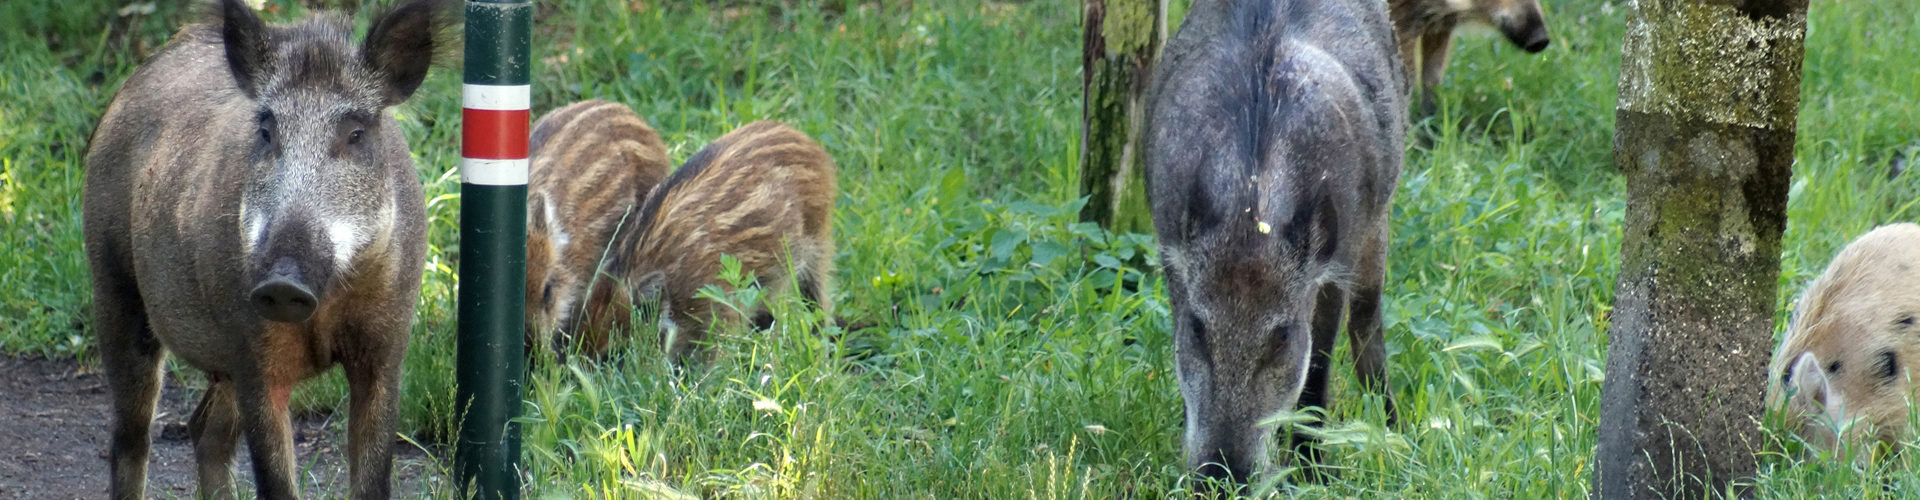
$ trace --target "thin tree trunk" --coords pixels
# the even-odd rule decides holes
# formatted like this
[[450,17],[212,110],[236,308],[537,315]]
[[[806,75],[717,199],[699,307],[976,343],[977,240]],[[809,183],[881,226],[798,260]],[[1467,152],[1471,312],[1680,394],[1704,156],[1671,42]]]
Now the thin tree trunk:
[[1595,498],[1694,498],[1749,493],[1731,489],[1734,482],[1752,477],[1763,439],[1759,427],[1769,350],[1794,145],[1807,0],[1694,1],[1690,0],[1639,0],[1629,20],[1623,52],[1615,141],[1615,162],[1626,177],[1629,198],[1601,412],[1594,484]]
[[1152,233],[1144,183],[1144,158],[1141,154],[1141,134],[1145,112],[1145,95],[1154,62],[1165,37],[1165,0],[1084,0],[1083,93],[1083,136],[1081,164],[1081,194],[1091,197],[1080,213],[1081,221],[1092,221],[1117,232]]

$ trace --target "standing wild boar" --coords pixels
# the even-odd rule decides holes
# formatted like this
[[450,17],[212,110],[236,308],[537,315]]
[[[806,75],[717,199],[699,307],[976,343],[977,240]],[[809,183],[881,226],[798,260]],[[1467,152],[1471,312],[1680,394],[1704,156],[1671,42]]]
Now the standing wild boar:
[[[1327,361],[1344,311],[1358,375],[1363,387],[1386,388],[1385,354],[1380,313],[1387,251],[1389,206],[1401,171],[1407,85],[1394,57],[1393,37],[1383,3],[1365,0],[1198,0],[1166,47],[1150,89],[1145,149],[1150,203],[1172,310],[1177,373],[1185,404],[1187,464],[1201,475],[1244,482],[1269,464],[1261,419],[1295,407],[1326,406]],[[1296,435],[1295,448],[1312,454],[1309,444]]]
[[150,430],[166,351],[206,373],[210,386],[189,421],[202,497],[233,495],[230,466],[240,436],[247,438],[259,499],[296,497],[288,398],[294,384],[341,363],[351,388],[348,453],[352,498],[387,498],[401,368],[418,294],[426,245],[424,197],[399,125],[383,111],[411,96],[426,76],[444,23],[440,1],[404,2],[372,23],[363,45],[353,46],[348,20],[328,17],[268,27],[241,0],[222,0],[216,21],[186,27],[124,82],[91,137],[83,199],[85,243],[93,276],[94,320],[114,408],[111,454],[112,498],[143,499]]
[[527,247],[527,346],[538,345],[556,349],[550,338],[564,319],[577,314],[579,303],[619,226],[636,222],[632,214],[645,195],[667,175],[670,160],[658,133],[627,106],[609,101],[591,100],[568,105],[547,114],[532,128]]
[[[1842,440],[1854,442],[1864,438],[1891,445],[1906,437],[1910,407],[1919,389],[1908,370],[1920,355],[1920,282],[1920,225],[1904,223],[1882,226],[1858,238],[1838,253],[1822,275],[1810,283],[1799,301],[1783,342],[1769,363],[1768,407],[1786,411],[1788,425],[1816,447],[1833,450]],[[1845,435],[1835,432],[1844,423]]]
[[1433,90],[1440,83],[1448,61],[1453,32],[1463,24],[1481,25],[1494,27],[1516,46],[1530,53],[1537,53],[1549,47],[1550,37],[1538,0],[1389,0],[1389,7],[1399,43],[1400,56],[1410,74],[1419,82],[1421,114],[1431,114],[1435,108]]
[[714,323],[750,320],[763,326],[769,321],[763,302],[752,311],[738,312],[695,295],[704,285],[727,285],[718,280],[722,254],[739,260],[743,273],[752,273],[770,297],[789,292],[791,280],[802,297],[830,312],[833,247],[830,219],[837,195],[835,162],[821,146],[801,132],[776,122],[756,122],[724,135],[695,154],[647,196],[633,225],[622,227],[584,306],[585,326],[567,330],[579,332],[582,352],[599,353],[606,349],[614,332],[625,333],[635,304],[658,303],[662,345],[672,362],[686,361]]

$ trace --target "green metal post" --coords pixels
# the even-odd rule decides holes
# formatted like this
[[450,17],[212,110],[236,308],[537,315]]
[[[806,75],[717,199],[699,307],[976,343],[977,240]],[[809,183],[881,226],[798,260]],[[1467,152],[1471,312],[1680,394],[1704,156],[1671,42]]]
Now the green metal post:
[[518,416],[522,403],[524,369],[525,225],[528,162],[530,29],[532,9],[530,0],[471,0],[466,2],[465,55],[462,137],[462,185],[456,400],[462,411],[454,463],[465,498],[517,500],[520,489],[517,461],[520,450],[520,428],[511,420]]

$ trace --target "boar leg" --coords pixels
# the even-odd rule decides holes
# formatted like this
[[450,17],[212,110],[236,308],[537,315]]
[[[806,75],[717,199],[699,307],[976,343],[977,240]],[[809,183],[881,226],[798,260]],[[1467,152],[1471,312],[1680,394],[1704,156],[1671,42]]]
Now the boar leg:
[[361,354],[347,356],[343,362],[350,389],[350,407],[347,455],[350,468],[351,494],[352,499],[385,499],[390,497],[391,467],[400,389],[401,369],[408,332],[404,327],[396,331],[379,332],[361,336],[367,338],[399,339],[399,346],[388,344],[370,348],[364,345]]
[[1437,109],[1433,92],[1441,82],[1448,61],[1451,43],[1452,28],[1430,32],[1424,35],[1421,41],[1422,56],[1420,62],[1422,67],[1419,72],[1420,80],[1419,85],[1421,96],[1421,114],[1432,115]]
[[[1340,321],[1348,295],[1335,284],[1321,285],[1316,301],[1310,326],[1312,338],[1309,365],[1296,408],[1301,409],[1317,407],[1327,410],[1327,391],[1329,364],[1333,345],[1339,331]],[[1306,469],[1308,480],[1316,482],[1319,478],[1318,469],[1312,467],[1321,462],[1322,452],[1316,445],[1316,440],[1303,434],[1294,433],[1291,438],[1292,448]]]
[[1408,77],[1408,81],[1415,81],[1419,79],[1421,47],[1419,38],[1408,37],[1400,39],[1399,52],[1405,73]]
[[[237,375],[233,379],[242,423],[248,443],[258,498],[264,500],[297,499],[297,490],[294,484],[294,462],[291,427],[288,405],[292,381],[267,380],[263,374],[257,373]],[[259,371],[265,367],[254,367]]]
[[113,399],[114,418],[110,452],[111,460],[111,498],[137,500],[143,498],[150,447],[150,426],[163,381],[161,368],[164,350],[149,328],[143,304],[134,285],[121,274],[95,269],[94,327],[99,333],[103,367]]
[[1365,242],[1361,250],[1354,278],[1354,294],[1349,308],[1348,335],[1356,374],[1361,385],[1369,390],[1378,391],[1382,396],[1389,427],[1397,425],[1398,415],[1387,380],[1386,367],[1386,353],[1381,316],[1386,254],[1388,246],[1387,225],[1382,221],[1377,232]]
[[198,406],[189,419],[188,429],[194,448],[195,459],[198,470],[198,498],[233,498],[236,493],[232,486],[231,467],[239,437],[238,416],[239,410],[234,395],[232,382],[222,377],[210,375],[208,387]]

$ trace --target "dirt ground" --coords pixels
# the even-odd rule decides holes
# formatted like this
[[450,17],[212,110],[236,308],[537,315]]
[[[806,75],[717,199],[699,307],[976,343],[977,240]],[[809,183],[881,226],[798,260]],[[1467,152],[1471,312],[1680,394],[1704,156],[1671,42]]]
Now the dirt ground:
[[[25,499],[91,499],[107,497],[110,401],[104,377],[69,360],[0,357],[0,500]],[[191,448],[185,426],[203,382],[190,376],[186,382],[169,375],[155,418],[155,433],[149,465],[147,494],[152,498],[192,498],[196,482]],[[343,415],[304,415],[295,419],[295,441],[303,496],[314,498],[338,498],[346,496],[347,467],[342,458],[345,443]],[[416,498],[444,481],[438,474],[440,467],[414,445],[397,441],[394,477],[395,498]],[[235,479],[245,490],[251,491],[251,468],[244,448],[238,451]]]

